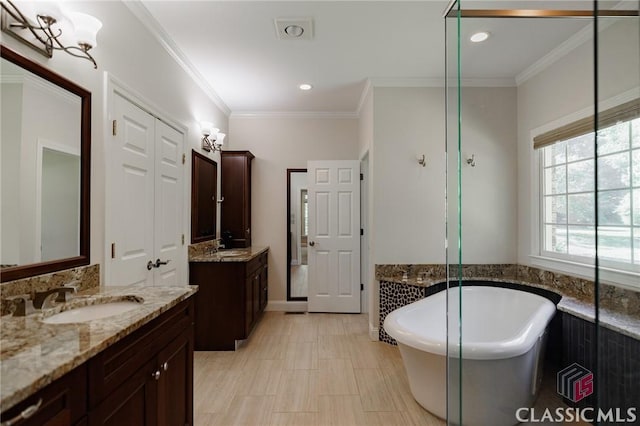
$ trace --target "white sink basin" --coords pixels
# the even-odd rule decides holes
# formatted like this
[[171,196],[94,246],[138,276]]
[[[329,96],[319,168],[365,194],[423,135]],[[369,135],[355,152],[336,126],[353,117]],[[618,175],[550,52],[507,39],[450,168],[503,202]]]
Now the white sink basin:
[[42,322],[49,324],[63,324],[84,322],[108,317],[121,314],[137,308],[141,306],[138,302],[127,300],[120,300],[80,307],[64,311],[42,319]]

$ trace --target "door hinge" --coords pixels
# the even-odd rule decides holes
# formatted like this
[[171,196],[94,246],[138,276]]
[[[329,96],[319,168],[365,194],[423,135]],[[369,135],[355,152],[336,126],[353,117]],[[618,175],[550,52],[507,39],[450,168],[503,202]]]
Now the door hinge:
[[111,259],[115,259],[115,243],[112,243],[111,246]]
[[361,283],[360,286],[360,290],[363,291],[364,291],[364,284]]
[[186,160],[186,154],[183,153],[182,156],[182,164],[185,164]]
[[363,236],[364,234],[364,230],[362,227],[360,230],[360,235]]
[[185,243],[185,236],[186,235],[182,234],[181,239],[182,245],[186,244]]
[[363,181],[364,180],[364,176],[363,173],[360,173],[360,180]]
[[116,136],[117,132],[117,120],[113,120],[112,123],[112,135],[115,136]]

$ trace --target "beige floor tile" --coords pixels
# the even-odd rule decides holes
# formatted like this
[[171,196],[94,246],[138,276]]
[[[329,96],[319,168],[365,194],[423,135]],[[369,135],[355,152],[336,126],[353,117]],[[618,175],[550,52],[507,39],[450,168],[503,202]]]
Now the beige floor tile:
[[367,421],[358,396],[345,396],[325,395],[319,397],[318,425],[345,426],[367,425]]
[[270,423],[268,423],[272,426],[319,426],[317,415],[317,413],[310,413],[306,412],[296,413],[274,412],[271,416]]
[[346,335],[345,329],[343,324],[343,320],[342,316],[347,314],[310,314],[318,317],[318,331],[319,335]]
[[381,370],[377,369],[355,369],[354,371],[359,393],[364,411],[396,411],[397,409],[394,403],[391,395],[391,391],[386,384]]
[[194,412],[194,426],[211,426],[219,424],[222,419],[224,415],[220,413],[202,413]]
[[200,372],[194,371],[194,375],[200,376],[198,380],[194,385],[194,411],[201,413],[216,413],[225,412],[228,408],[235,394],[239,377],[241,372],[230,370],[228,371],[210,370],[201,375]]
[[236,396],[232,401],[221,424],[228,426],[245,425],[249,426],[268,425],[271,415],[274,398],[273,396]]
[[282,373],[275,400],[274,407],[274,412],[314,412],[318,411],[318,370],[289,370]]
[[347,359],[328,359],[326,360],[319,360],[318,377],[318,391],[319,395],[358,395],[358,389],[351,361]]
[[412,425],[413,423],[407,414],[403,412],[394,411],[394,412],[364,412],[366,423],[367,425],[374,426],[405,426]]
[[366,368],[364,369],[379,368],[381,365],[381,359],[384,355],[382,346],[387,344],[380,342],[371,342],[368,337],[362,336],[353,336],[348,344],[349,356],[355,369]]
[[320,335],[318,337],[318,359],[350,359],[350,354],[349,348],[350,342],[350,336]]
[[255,360],[251,365],[240,372],[236,388],[236,395],[251,395],[255,396],[266,395],[275,395],[283,369],[284,361],[280,360]]
[[285,361],[285,369],[318,369],[318,346],[316,342],[288,342]]

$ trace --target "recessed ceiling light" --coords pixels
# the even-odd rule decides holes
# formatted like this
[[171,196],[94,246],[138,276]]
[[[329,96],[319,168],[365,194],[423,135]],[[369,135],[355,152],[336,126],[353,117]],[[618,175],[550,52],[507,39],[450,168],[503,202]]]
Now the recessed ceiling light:
[[300,37],[302,36],[304,32],[304,28],[302,26],[296,25],[289,25],[285,27],[284,31],[288,36],[293,37]]
[[478,32],[471,35],[470,40],[472,42],[477,43],[482,42],[488,39],[490,35],[488,32],[482,31],[483,32]]
[[304,83],[299,85],[299,89],[305,91],[311,90],[313,86],[310,84]]

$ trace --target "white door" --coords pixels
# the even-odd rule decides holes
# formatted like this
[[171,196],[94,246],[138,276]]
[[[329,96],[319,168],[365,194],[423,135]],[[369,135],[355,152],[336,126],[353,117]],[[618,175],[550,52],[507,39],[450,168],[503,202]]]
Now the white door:
[[113,204],[110,217],[111,225],[112,257],[110,265],[110,285],[179,285],[182,242],[182,212],[183,208],[182,187],[182,160],[184,135],[135,105],[116,93],[114,101],[114,118],[117,124],[114,138],[116,145],[113,150],[112,176],[110,193]]
[[328,312],[357,313],[361,312],[360,299],[360,201],[359,161],[345,160],[335,161],[311,161],[307,162],[309,217],[308,252],[309,273],[308,288],[308,311],[313,312]]
[[155,118],[116,93],[114,101],[114,118],[117,123],[117,130],[114,139],[117,145],[112,151],[113,155],[111,190],[113,202],[111,220],[112,240],[111,285],[128,285],[132,284],[153,285],[154,277],[147,267],[148,262],[154,258],[154,212]]
[[184,135],[161,121],[156,119],[155,204],[154,261],[160,264],[154,270],[154,285],[179,285],[180,260],[182,232],[182,158],[184,139]]

